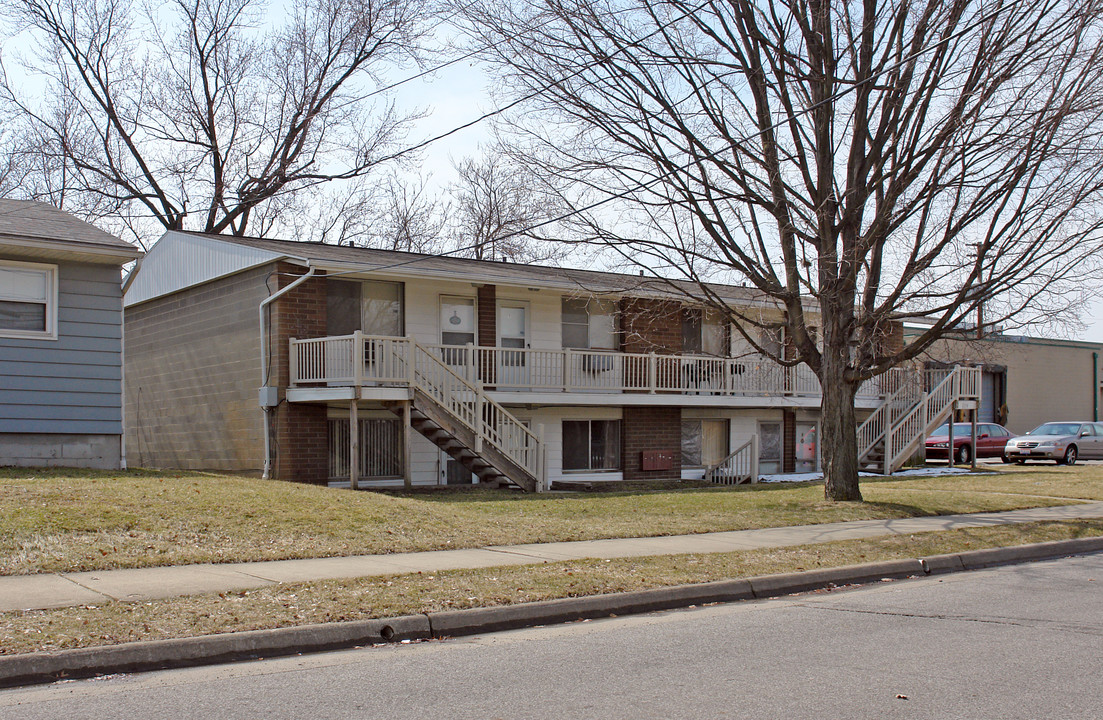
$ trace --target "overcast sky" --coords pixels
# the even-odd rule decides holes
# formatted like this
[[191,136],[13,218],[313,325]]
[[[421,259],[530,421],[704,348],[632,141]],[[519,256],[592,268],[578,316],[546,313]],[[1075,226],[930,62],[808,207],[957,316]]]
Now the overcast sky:
[[[438,135],[471,121],[496,107],[488,89],[493,80],[475,64],[467,62],[454,65],[425,78],[403,85],[397,97],[399,108],[422,107],[429,111],[427,117],[419,122],[410,137],[413,142]],[[480,145],[490,141],[489,124],[483,123],[463,130],[426,148],[423,154],[421,174],[429,177],[431,187],[443,192],[454,176],[452,161],[478,153]],[[1088,326],[1083,333],[1070,329],[1049,329],[1028,333],[1103,343],[1103,293],[1094,292],[1098,299],[1084,312],[1082,319]],[[3,44],[3,57],[10,73],[14,69],[12,52],[24,44],[24,38],[17,38],[16,42],[8,41]],[[270,21],[278,17],[278,12],[269,14]],[[28,84],[25,89],[33,90],[33,84]],[[406,76],[399,74],[392,81]]]

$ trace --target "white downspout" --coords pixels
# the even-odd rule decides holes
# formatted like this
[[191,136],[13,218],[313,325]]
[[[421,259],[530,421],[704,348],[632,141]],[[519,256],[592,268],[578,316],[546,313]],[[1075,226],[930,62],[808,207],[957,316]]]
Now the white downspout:
[[[268,305],[295,288],[313,276],[316,269],[307,261],[308,272],[283,289],[279,290],[262,301],[258,307],[259,317],[261,357],[261,370],[262,388],[267,385],[268,375],[267,359],[269,347],[266,329],[265,311]],[[262,478],[266,479],[270,478],[271,461],[269,408],[262,406],[263,418],[264,452],[264,461]]]

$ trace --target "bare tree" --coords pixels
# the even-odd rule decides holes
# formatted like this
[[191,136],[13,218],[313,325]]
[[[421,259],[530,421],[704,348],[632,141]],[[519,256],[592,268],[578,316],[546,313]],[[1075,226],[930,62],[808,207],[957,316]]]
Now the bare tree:
[[427,178],[402,178],[391,176],[382,185],[376,211],[377,215],[371,238],[365,243],[373,247],[410,252],[434,254],[443,251],[445,243],[445,227],[449,211],[447,203],[439,197],[429,195]]
[[10,0],[1,11],[16,31],[30,31],[37,44],[26,70],[47,80],[45,98],[27,99],[6,79],[0,87],[0,98],[18,113],[26,143],[14,149],[40,156],[47,183],[62,188],[81,207],[111,208],[125,217],[146,218],[165,228],[187,228],[217,233],[264,234],[297,206],[294,196],[320,184],[361,177],[392,157],[415,113],[402,113],[376,89],[386,69],[417,59],[427,11],[417,0],[290,0],[284,22],[266,27],[264,0],[171,0],[164,7],[122,0]]
[[493,148],[479,157],[470,156],[453,163],[458,177],[450,188],[454,203],[453,233],[456,246],[464,249],[462,254],[478,259],[501,260],[524,263],[557,261],[567,253],[565,248],[528,229],[554,216],[559,208],[550,192],[525,167],[514,160],[502,148]]
[[[1042,0],[1036,3],[971,0],[808,1],[761,0],[519,0],[464,0],[470,30],[501,73],[504,91],[530,100],[515,120],[545,173],[570,188],[587,236],[664,277],[690,280],[688,294],[729,313],[746,340],[786,364],[806,363],[823,387],[821,444],[828,498],[859,499],[854,400],[858,384],[918,355],[940,336],[984,307],[984,323],[1020,326],[1076,303],[1087,278],[1098,277],[1103,195],[1101,3],[1096,0]],[[703,281],[748,282],[777,307],[776,318],[727,308]],[[933,322],[908,342],[891,341],[889,327],[919,316]],[[774,326],[785,329],[786,343],[767,343]]]

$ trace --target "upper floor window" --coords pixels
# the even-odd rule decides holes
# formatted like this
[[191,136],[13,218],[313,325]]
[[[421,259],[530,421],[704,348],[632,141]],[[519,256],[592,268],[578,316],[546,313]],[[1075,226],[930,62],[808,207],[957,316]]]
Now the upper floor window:
[[687,354],[704,354],[714,356],[728,356],[726,324],[721,314],[713,309],[687,308],[682,311],[682,330],[683,352]]
[[57,265],[5,261],[0,261],[0,337],[43,339],[57,339]]
[[330,279],[327,283],[327,335],[336,336],[348,335],[359,329],[366,335],[387,336],[395,337],[404,335],[403,300],[403,284],[398,282],[376,281],[354,281]]
[[595,298],[562,298],[562,344],[563,348],[614,350],[618,348],[616,309],[615,301]]

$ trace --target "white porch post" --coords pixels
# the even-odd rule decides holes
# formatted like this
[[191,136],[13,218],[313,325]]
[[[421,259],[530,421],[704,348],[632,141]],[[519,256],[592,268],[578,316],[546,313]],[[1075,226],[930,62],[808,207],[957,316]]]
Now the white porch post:
[[954,428],[954,423],[956,419],[957,402],[951,402],[948,426],[948,467],[952,467],[955,463]]
[[757,484],[759,481],[759,437],[757,433],[752,435],[751,454],[751,469],[752,473],[751,480],[751,484]]
[[403,404],[402,420],[403,424],[403,473],[404,487],[409,490],[412,486],[411,448],[412,438],[412,432],[411,415],[412,401],[406,400]]
[[358,400],[354,398],[350,404],[350,487],[353,491],[358,489],[358,479],[360,470],[359,465],[359,434],[358,411]]
[[971,469],[975,471],[977,467],[977,424],[980,402],[979,397],[975,402],[971,415],[972,420],[971,425]]

